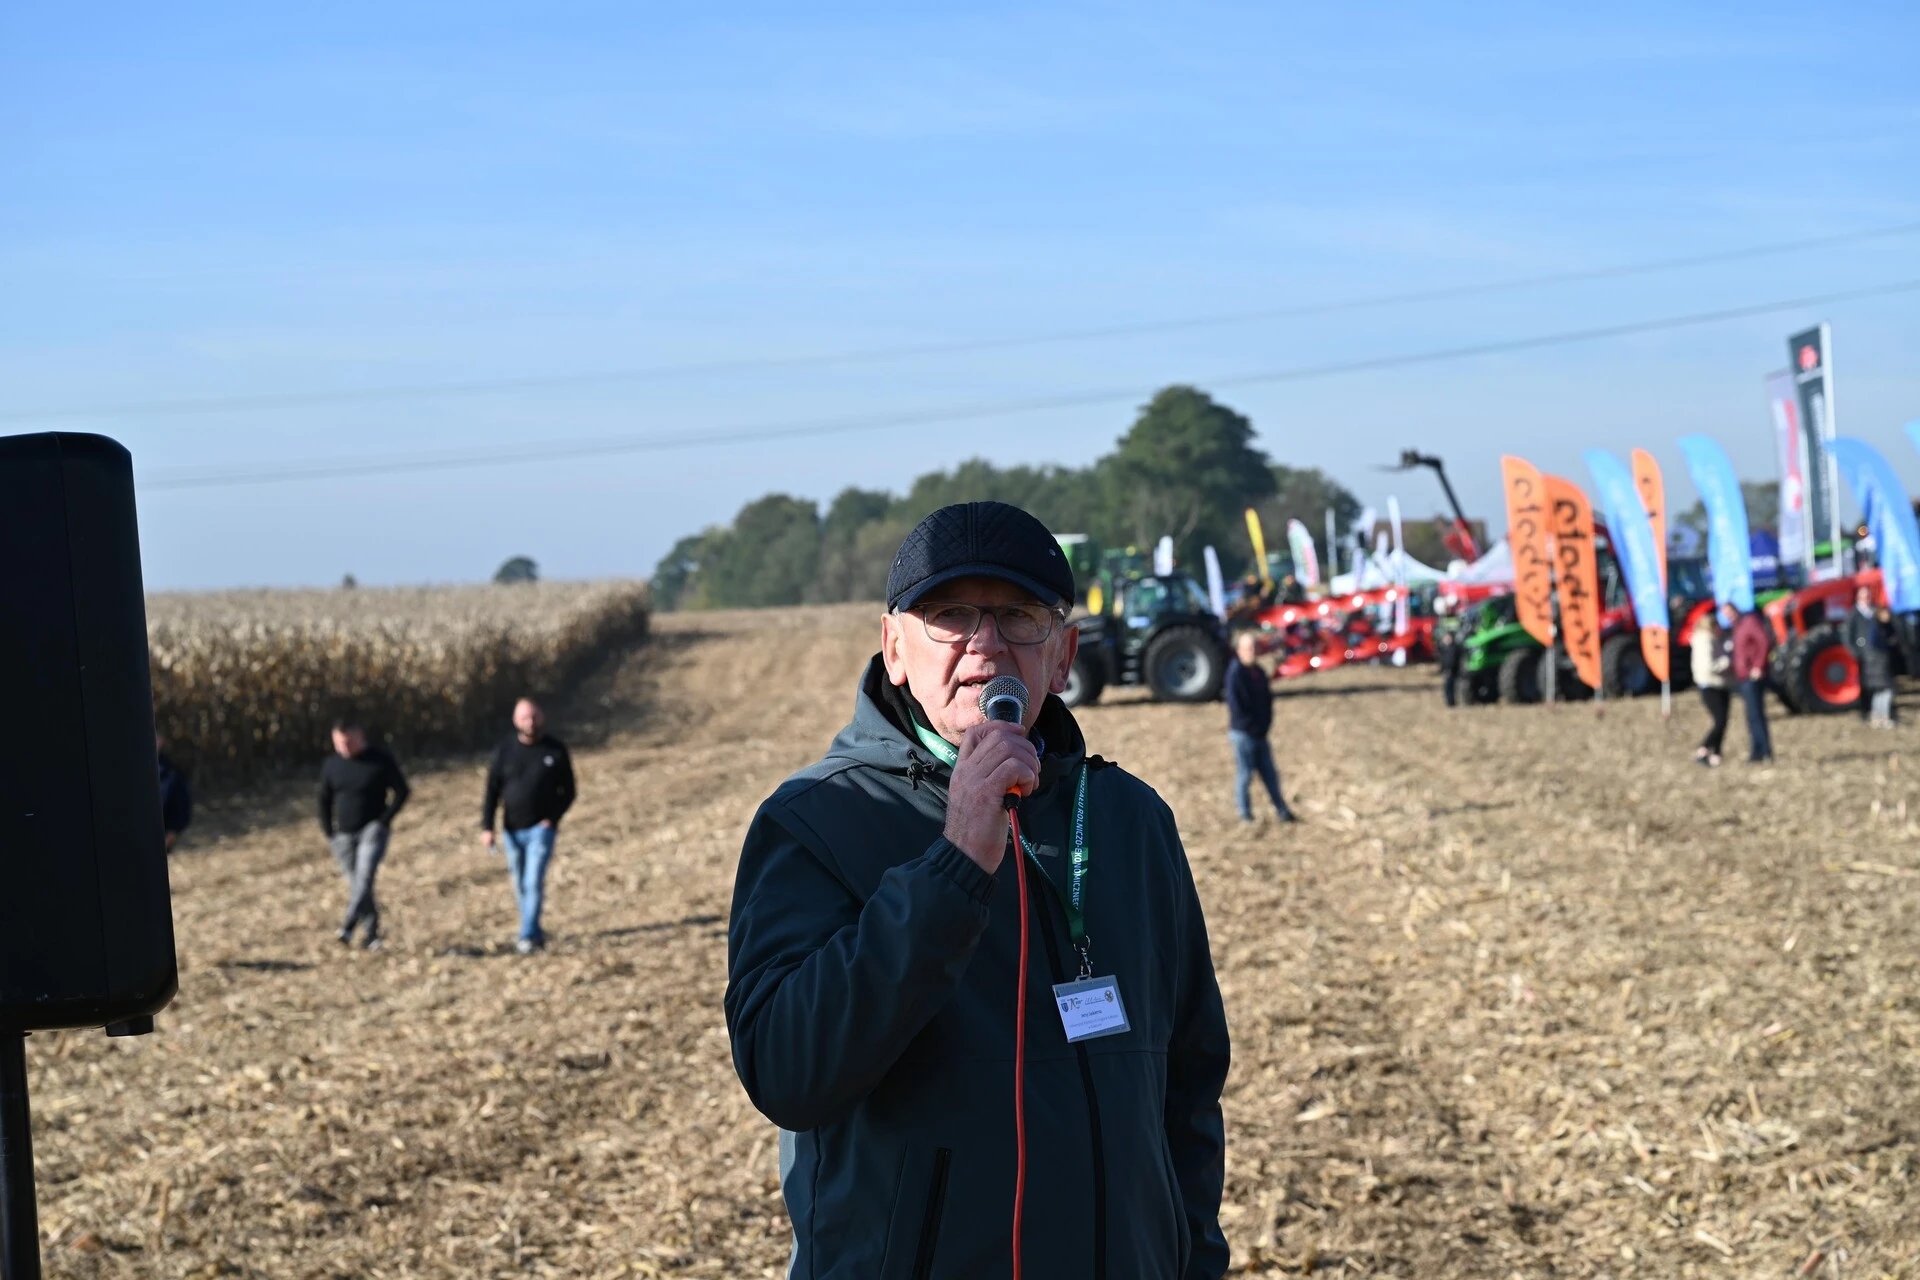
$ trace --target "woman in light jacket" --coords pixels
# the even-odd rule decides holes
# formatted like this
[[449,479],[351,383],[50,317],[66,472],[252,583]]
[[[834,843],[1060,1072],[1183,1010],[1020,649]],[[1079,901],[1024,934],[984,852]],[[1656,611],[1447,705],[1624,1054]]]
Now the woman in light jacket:
[[1721,748],[1728,721],[1731,697],[1731,657],[1728,638],[1714,611],[1708,610],[1693,625],[1690,648],[1692,677],[1711,718],[1709,730],[1695,753],[1695,762],[1707,767],[1718,767],[1722,764]]

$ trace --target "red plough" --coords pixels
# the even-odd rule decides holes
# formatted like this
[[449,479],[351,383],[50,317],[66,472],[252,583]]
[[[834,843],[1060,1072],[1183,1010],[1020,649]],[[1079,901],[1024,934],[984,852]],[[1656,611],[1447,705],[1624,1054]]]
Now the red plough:
[[1260,630],[1260,653],[1277,655],[1273,678],[1279,680],[1329,670],[1353,662],[1391,658],[1395,652],[1405,652],[1407,661],[1431,661],[1434,655],[1432,640],[1433,616],[1414,613],[1404,634],[1393,634],[1392,610],[1406,592],[1402,587],[1383,587],[1328,599],[1270,606],[1253,617]]

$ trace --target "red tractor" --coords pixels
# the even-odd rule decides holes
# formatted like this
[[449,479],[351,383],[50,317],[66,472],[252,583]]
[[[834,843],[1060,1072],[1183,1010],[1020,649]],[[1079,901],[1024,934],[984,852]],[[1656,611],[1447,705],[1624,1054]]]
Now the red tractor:
[[[1661,686],[1644,660],[1637,619],[1621,569],[1614,555],[1606,525],[1596,520],[1594,534],[1603,609],[1600,618],[1602,680],[1608,699],[1656,694]],[[1694,623],[1713,607],[1707,563],[1703,558],[1673,558],[1666,563],[1670,630],[1670,682],[1677,689],[1691,688],[1691,669],[1687,651]],[[1559,687],[1575,697],[1590,696],[1561,647],[1559,651]]]
[[[1789,709],[1803,714],[1830,714],[1854,709],[1864,694],[1858,660],[1847,642],[1843,626],[1859,587],[1871,590],[1876,607],[1887,604],[1881,572],[1876,568],[1839,578],[1817,582],[1764,604],[1763,613],[1773,630],[1776,646],[1769,660],[1769,681]],[[1906,674],[1905,644],[1894,646],[1891,656],[1895,672]]]

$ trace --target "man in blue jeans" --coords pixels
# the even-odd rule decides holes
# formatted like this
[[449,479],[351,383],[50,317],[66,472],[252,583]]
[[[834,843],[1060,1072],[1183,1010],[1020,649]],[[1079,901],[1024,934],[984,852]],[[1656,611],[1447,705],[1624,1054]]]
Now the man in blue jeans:
[[1237,769],[1236,798],[1241,822],[1251,823],[1250,781],[1257,771],[1283,824],[1298,821],[1283,799],[1268,737],[1272,718],[1272,693],[1269,678],[1256,662],[1257,636],[1253,631],[1242,631],[1236,639],[1234,660],[1229,664],[1224,690],[1229,713],[1229,737],[1234,749]]
[[540,921],[544,897],[544,881],[554,846],[558,824],[575,798],[575,782],[569,754],[562,742],[544,732],[544,712],[530,697],[518,700],[513,713],[514,734],[499,744],[490,763],[484,796],[481,840],[488,848],[495,846],[495,811],[504,804],[502,843],[519,908],[520,926],[517,949],[522,956],[545,948],[546,940]]

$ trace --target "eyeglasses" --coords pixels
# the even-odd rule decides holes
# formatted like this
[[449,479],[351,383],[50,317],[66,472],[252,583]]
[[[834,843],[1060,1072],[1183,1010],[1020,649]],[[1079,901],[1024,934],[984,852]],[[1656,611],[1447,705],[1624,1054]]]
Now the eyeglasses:
[[936,643],[951,644],[966,643],[977,633],[983,617],[993,615],[1000,638],[1010,644],[1029,645],[1044,642],[1062,619],[1059,613],[1045,606],[1020,604],[986,607],[954,602],[922,605],[913,610],[920,616],[928,638]]

